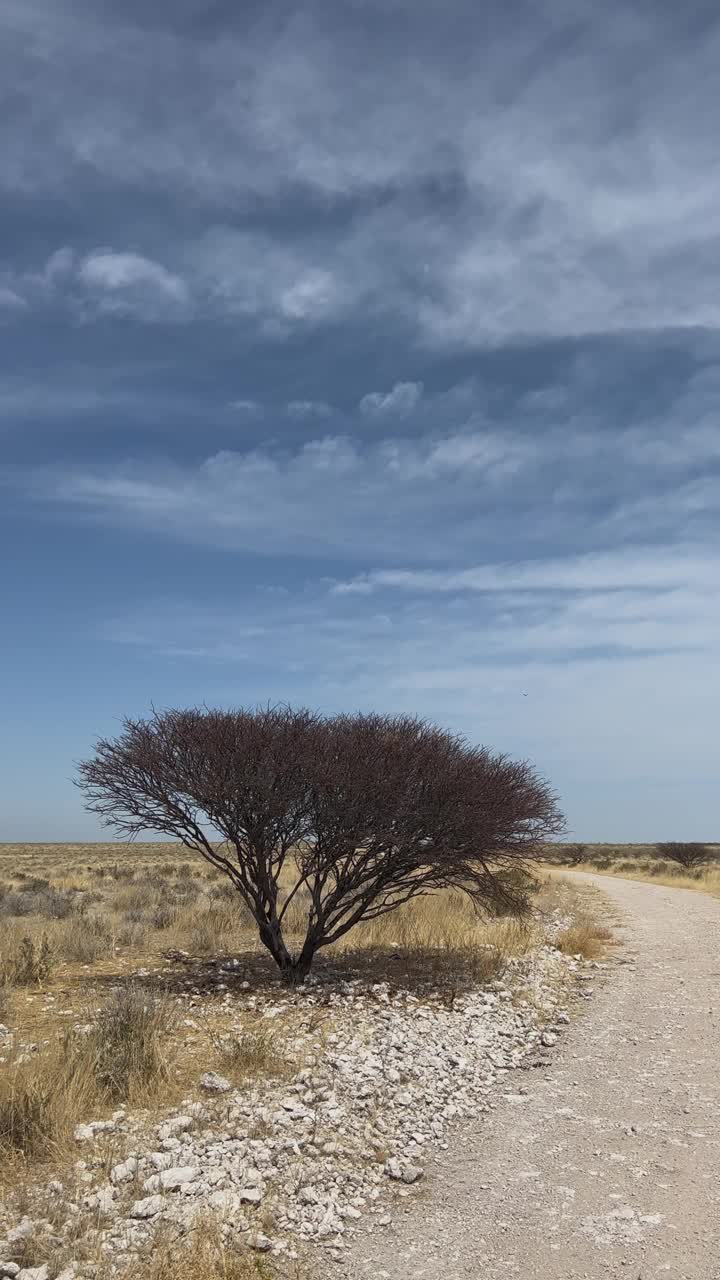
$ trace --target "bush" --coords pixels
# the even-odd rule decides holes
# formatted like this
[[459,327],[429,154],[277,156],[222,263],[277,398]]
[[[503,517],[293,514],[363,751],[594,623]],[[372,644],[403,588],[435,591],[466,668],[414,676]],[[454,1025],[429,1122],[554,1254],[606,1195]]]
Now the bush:
[[703,843],[685,842],[670,842],[657,843],[655,847],[658,856],[671,861],[688,870],[689,870],[709,860],[709,850],[707,845]]
[[126,1101],[139,1094],[149,1092],[168,1078],[168,1069],[163,1050],[163,1042],[172,1028],[173,1020],[168,1000],[152,998],[131,985],[118,991],[109,1001],[98,1016],[89,1033],[73,1038],[71,1052],[75,1061],[88,1063],[99,1092],[111,1102]]
[[0,952],[0,985],[19,986],[39,986],[49,978],[54,964],[54,956],[47,936],[43,934],[39,942],[35,942],[30,936],[23,936],[18,945],[12,938],[7,941]]

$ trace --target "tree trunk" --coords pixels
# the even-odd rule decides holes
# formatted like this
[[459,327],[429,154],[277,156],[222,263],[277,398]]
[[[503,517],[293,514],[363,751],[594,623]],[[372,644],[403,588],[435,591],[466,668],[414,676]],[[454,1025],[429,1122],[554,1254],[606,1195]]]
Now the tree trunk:
[[277,921],[271,922],[264,921],[258,925],[261,940],[272,956],[278,966],[282,983],[289,986],[299,985],[308,977],[317,946],[315,935],[309,933],[298,956],[294,957],[288,950],[283,937],[281,927]]
[[304,982],[310,972],[316,948],[316,944],[313,938],[307,937],[301,951],[296,958],[288,957],[289,963],[281,965],[281,981],[287,986],[298,986]]

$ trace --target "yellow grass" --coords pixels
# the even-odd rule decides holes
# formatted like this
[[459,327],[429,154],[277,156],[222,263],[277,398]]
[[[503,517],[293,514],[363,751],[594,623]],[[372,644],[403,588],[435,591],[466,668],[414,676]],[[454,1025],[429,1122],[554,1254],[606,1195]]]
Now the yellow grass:
[[[16,1032],[16,1042],[33,1042],[39,1050],[23,1063],[10,1056],[0,1063],[0,1178],[16,1177],[16,1162],[67,1163],[73,1156],[72,1133],[77,1122],[103,1118],[120,1105],[161,1107],[196,1090],[201,1073],[211,1067],[239,1083],[288,1074],[302,1066],[292,1045],[311,1017],[301,1002],[290,1002],[269,1033],[261,1012],[239,997],[227,1004],[218,977],[237,998],[247,983],[251,994],[278,991],[276,969],[258,939],[254,923],[226,879],[178,846],[109,844],[86,846],[0,846],[0,1018]],[[410,902],[389,915],[356,927],[340,943],[318,954],[318,974],[357,976],[441,995],[498,977],[509,958],[523,955],[544,941],[544,919],[483,918],[464,894],[450,891]],[[546,914],[558,906],[579,912],[576,890],[548,879],[534,901]],[[166,1012],[145,1026],[141,1009],[146,998]],[[304,920],[300,895],[289,939],[299,941]],[[134,1011],[115,1007],[135,983],[138,1004]],[[320,1035],[329,1011],[319,1006],[312,1013]],[[237,961],[227,975],[218,973],[216,962],[224,957]],[[71,1034],[75,1024],[92,1025],[93,1033],[84,1038]],[[170,1006],[178,1008],[180,1035],[169,1024]],[[17,968],[31,954],[44,963]],[[199,993],[188,1008],[188,990]]]
[[687,873],[682,867],[657,861],[652,862],[625,860],[616,865],[597,867],[593,862],[585,862],[573,868],[563,868],[563,871],[583,871],[598,875],[638,880],[668,887],[683,888],[709,893],[720,897],[720,866],[714,865],[699,868],[695,873]]
[[[203,1215],[186,1238],[179,1241],[170,1235],[155,1239],[147,1256],[132,1264],[129,1269],[113,1273],[121,1280],[271,1280],[277,1273],[267,1260],[245,1246],[226,1238],[221,1221],[209,1215]],[[300,1270],[294,1269],[291,1273],[284,1269],[284,1280],[300,1280]]]

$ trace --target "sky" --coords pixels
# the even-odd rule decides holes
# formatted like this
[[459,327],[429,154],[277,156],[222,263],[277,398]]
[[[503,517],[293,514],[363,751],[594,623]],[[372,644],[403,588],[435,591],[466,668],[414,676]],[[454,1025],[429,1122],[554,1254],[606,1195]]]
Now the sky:
[[422,0],[243,0],[124,0],[0,0],[0,577],[2,669],[0,841],[102,839],[72,783],[75,763],[128,715],[166,706],[295,703],[319,708],[418,713],[537,766],[556,788],[573,840],[718,839],[720,400],[720,138],[716,126],[720,23],[716,3],[657,0]]

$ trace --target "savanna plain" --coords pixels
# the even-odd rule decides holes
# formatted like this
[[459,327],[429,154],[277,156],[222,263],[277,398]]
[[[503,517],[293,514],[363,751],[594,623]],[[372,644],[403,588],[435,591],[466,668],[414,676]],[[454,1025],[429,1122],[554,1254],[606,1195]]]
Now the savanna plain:
[[[528,916],[481,915],[461,892],[446,891],[413,900],[385,917],[359,925],[319,956],[311,978],[296,989],[283,987],[257,938],[256,926],[225,877],[175,843],[81,845],[0,845],[0,1275],[8,1280],[120,1280],[302,1278],[341,1272],[358,1231],[380,1236],[429,1189],[428,1164],[507,1097],[522,1096],[526,1071],[552,1065],[553,1051],[571,1022],[588,1015],[594,982],[608,981],[623,952],[613,929],[619,919],[600,888],[575,875],[576,869],[720,893],[720,866],[714,846],[687,867],[648,846],[552,846],[536,869]],[[289,912],[288,937],[300,936],[304,907],[301,894]]]

